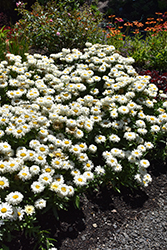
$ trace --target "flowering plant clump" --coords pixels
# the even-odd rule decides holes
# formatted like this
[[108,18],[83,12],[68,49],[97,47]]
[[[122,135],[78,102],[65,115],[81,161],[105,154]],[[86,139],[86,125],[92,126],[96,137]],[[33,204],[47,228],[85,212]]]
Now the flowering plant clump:
[[99,26],[102,19],[102,13],[94,11],[91,7],[85,4],[79,10],[76,8],[73,9],[69,8],[73,5],[67,5],[66,1],[59,3],[56,1],[49,1],[45,6],[41,6],[37,0],[32,7],[32,12],[25,9],[26,4],[18,5],[16,10],[23,16],[16,24],[15,29],[18,36],[26,38],[29,44],[32,49],[44,49],[47,54],[58,52],[63,48],[76,48],[83,49],[86,41],[91,41],[98,42],[103,40],[104,36],[102,30]]
[[161,72],[166,71],[167,65],[167,48],[166,44],[167,38],[167,22],[163,17],[162,13],[154,13],[159,16],[156,19],[152,18],[147,18],[147,21],[143,23],[139,21],[124,22],[123,18],[118,18],[114,15],[108,16],[111,18],[111,22],[108,23],[105,31],[107,39],[107,43],[113,45],[125,56],[129,56],[134,58],[136,66],[148,69],[155,69],[161,71]]
[[51,208],[56,215],[56,210],[63,208],[68,201],[72,200],[78,205],[78,194],[85,191],[89,186],[93,187],[101,183],[111,183],[114,188],[119,190],[120,184],[133,187],[140,185],[146,187],[151,181],[151,176],[147,170],[150,164],[149,159],[158,142],[163,140],[164,146],[160,153],[165,154],[166,146],[167,114],[166,110],[167,106],[166,95],[159,92],[160,100],[156,100],[158,89],[155,85],[149,82],[150,76],[138,75],[132,65],[134,58],[126,58],[116,53],[114,46],[87,43],[82,53],[77,49],[69,49],[63,48],[61,52],[53,54],[49,57],[38,54],[26,54],[26,61],[22,62],[21,56],[7,54],[7,60],[0,62],[0,90],[1,94],[0,121],[0,181],[1,197],[0,204],[1,232],[3,236],[9,229],[18,229],[35,230],[33,224],[39,212],[45,213]]

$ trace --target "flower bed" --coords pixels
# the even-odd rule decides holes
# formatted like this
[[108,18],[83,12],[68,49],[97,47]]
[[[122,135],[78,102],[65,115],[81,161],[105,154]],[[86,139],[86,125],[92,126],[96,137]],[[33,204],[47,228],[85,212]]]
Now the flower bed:
[[[26,234],[36,234],[40,229],[35,227],[37,213],[45,214],[48,210],[52,210],[55,217],[57,216],[57,210],[65,208],[69,201],[73,201],[78,207],[80,194],[88,188],[94,188],[101,183],[105,185],[109,183],[118,191],[121,185],[135,188],[140,185],[147,187],[151,181],[151,177],[147,170],[150,164],[149,159],[151,155],[166,157],[166,142],[167,118],[166,109],[167,105],[166,96],[163,92],[158,93],[158,89],[155,84],[149,82],[150,76],[138,75],[132,65],[134,58],[126,58],[115,52],[114,46],[87,43],[82,53],[77,49],[63,49],[60,53],[52,54],[48,57],[37,54],[31,55],[26,53],[26,61],[22,62],[22,57],[7,53],[7,60],[0,63],[0,90],[1,94],[0,121],[0,148],[1,152],[0,167],[0,175],[1,201],[0,205],[1,231],[2,240],[12,230],[25,230]],[[156,146],[160,141],[164,144],[161,151],[156,150]],[[52,245],[48,242],[47,249]]]

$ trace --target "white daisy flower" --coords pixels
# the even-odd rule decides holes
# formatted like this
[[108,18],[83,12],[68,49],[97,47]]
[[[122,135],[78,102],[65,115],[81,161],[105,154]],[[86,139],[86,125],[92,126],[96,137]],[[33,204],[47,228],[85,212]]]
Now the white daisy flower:
[[142,151],[138,150],[139,149],[134,149],[133,151],[132,149],[131,155],[137,158],[140,158],[142,155]]
[[150,142],[145,142],[144,145],[146,148],[146,149],[150,149],[154,148],[154,145]]
[[18,207],[14,209],[16,209],[17,216],[20,221],[23,219],[25,213],[24,209],[20,208],[22,207]]
[[2,176],[0,176],[0,189],[8,188],[9,186],[9,181],[6,177]]
[[78,159],[80,162],[84,162],[88,160],[88,157],[86,153],[81,153],[80,155],[79,153]]
[[91,171],[94,167],[94,165],[92,161],[90,160],[88,161],[87,162],[83,164],[83,169],[86,171]]
[[146,147],[145,146],[141,144],[142,145],[138,145],[137,148],[139,150],[144,153],[145,151],[146,153]]
[[125,132],[124,134],[124,138],[129,141],[132,141],[136,139],[136,133],[134,132]]
[[13,210],[12,206],[6,202],[2,203],[0,203],[0,217],[3,219],[11,219],[12,218]]
[[117,109],[120,114],[128,114],[129,112],[129,108],[126,106],[121,106]]
[[53,178],[52,177],[50,174],[51,173],[41,173],[43,174],[39,175],[38,181],[42,183],[43,185],[47,185],[51,183]]
[[58,190],[57,194],[58,194],[59,197],[63,198],[67,196],[68,196],[69,190],[69,189],[68,185],[64,184],[60,184]]
[[80,137],[81,139],[84,135],[83,131],[79,129],[76,129],[74,135],[75,137],[79,139]]
[[98,175],[104,175],[105,173],[105,169],[99,165],[100,166],[96,166],[95,169],[95,173]]
[[26,205],[24,208],[24,210],[27,215],[31,215],[35,213],[35,207],[31,205]]
[[110,151],[113,156],[116,157],[117,156],[118,158],[121,152],[121,150],[117,148],[112,148],[111,151]]
[[117,142],[117,144],[120,140],[119,136],[115,135],[117,134],[113,134],[109,136],[109,140],[112,142]]
[[146,126],[145,122],[142,120],[136,120],[136,125],[141,128],[145,128]]
[[140,174],[139,173],[135,175],[134,178],[137,182],[141,184],[142,183],[142,179]]
[[102,143],[106,141],[106,137],[102,135],[98,135],[96,136],[95,137],[95,142],[99,144],[100,143]]
[[86,185],[87,184],[86,181],[86,177],[84,175],[78,174],[79,175],[75,175],[74,178],[73,183],[74,181],[75,185],[80,187]]
[[40,173],[40,167],[37,165],[32,165],[30,168],[30,172],[32,175],[32,176],[36,175]]
[[97,147],[93,144],[89,145],[89,150],[91,153],[95,153],[97,151]]
[[148,160],[144,159],[143,159],[139,161],[139,166],[146,168],[148,168],[150,166],[150,162]]
[[49,173],[52,177],[55,172],[55,170],[51,167],[49,165],[45,165],[43,169],[40,171],[43,173]]
[[106,164],[109,166],[114,167],[118,164],[117,159],[113,157],[109,157],[108,159],[107,157]]
[[147,129],[143,128],[139,128],[138,130],[137,128],[137,132],[142,135],[144,135],[148,132]]
[[34,193],[41,193],[45,188],[45,186],[39,181],[35,181],[31,184],[31,188],[33,192]]
[[72,146],[69,151],[75,155],[80,155],[81,151],[81,147],[80,149],[79,145],[75,144],[77,145],[72,145]]
[[118,114],[117,109],[115,109],[110,112],[110,117],[113,118],[117,118],[118,116]]
[[21,201],[22,202],[24,196],[19,192],[17,191],[13,192],[12,192],[7,195],[5,199],[8,204],[14,205],[18,205]]
[[117,165],[113,167],[113,169],[115,172],[119,172],[122,171],[122,167],[121,164],[115,164]]
[[20,179],[23,181],[25,181],[30,180],[32,176],[28,170],[26,169],[22,169],[22,171],[21,169],[17,175],[19,178]]
[[41,209],[42,209],[46,207],[46,200],[45,200],[41,198],[37,200],[36,199],[34,206],[36,207],[34,208]]
[[160,127],[157,125],[152,125],[150,129],[151,129],[152,132],[158,133],[160,131]]
[[43,167],[46,163],[46,156],[44,154],[40,153],[41,154],[37,154],[35,159],[35,163],[38,164],[42,165]]
[[86,179],[86,181],[90,181],[94,179],[94,175],[91,171],[87,171],[83,173],[83,175]]

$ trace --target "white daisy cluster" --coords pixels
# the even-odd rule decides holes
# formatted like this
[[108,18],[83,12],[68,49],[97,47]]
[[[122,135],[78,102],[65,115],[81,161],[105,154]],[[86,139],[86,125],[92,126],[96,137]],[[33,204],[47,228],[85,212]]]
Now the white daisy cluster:
[[[37,209],[42,209],[46,207],[48,197],[54,197],[59,201],[74,196],[76,190],[80,190],[96,178],[103,178],[107,172],[114,178],[120,175],[123,170],[125,175],[132,165],[136,170],[134,177],[141,185],[147,186],[152,177],[146,172],[150,164],[145,157],[146,153],[154,147],[153,139],[160,134],[165,135],[167,128],[167,101],[162,102],[162,108],[155,98],[158,91],[157,87],[149,82],[150,76],[139,76],[131,65],[134,61],[133,58],[125,58],[114,51],[114,46],[87,43],[83,53],[76,49],[63,49],[61,53],[53,54],[49,57],[38,54],[31,55],[27,54],[27,60],[22,62],[22,57],[7,53],[8,60],[0,62],[0,88],[1,94],[0,121],[0,188],[3,194],[0,204],[0,219],[22,220],[25,215],[33,215]],[[33,197],[34,203],[29,204]]]

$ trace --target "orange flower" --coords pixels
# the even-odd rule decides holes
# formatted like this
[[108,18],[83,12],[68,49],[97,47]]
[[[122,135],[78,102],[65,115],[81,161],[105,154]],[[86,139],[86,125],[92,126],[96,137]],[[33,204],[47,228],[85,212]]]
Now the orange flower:
[[135,34],[138,34],[139,33],[139,29],[134,29],[136,30],[132,32]]
[[155,12],[156,15],[161,15],[163,14],[159,12]]
[[107,17],[112,18],[116,16],[114,15],[111,15]]
[[145,22],[146,25],[148,25],[152,22]]
[[151,31],[151,29],[152,28],[148,27],[143,30],[145,31]]
[[147,20],[154,20],[154,18],[147,18]]
[[133,23],[127,22],[128,23],[124,23],[124,26],[133,26]]
[[163,21],[163,19],[159,18],[155,19],[159,22]]

